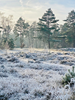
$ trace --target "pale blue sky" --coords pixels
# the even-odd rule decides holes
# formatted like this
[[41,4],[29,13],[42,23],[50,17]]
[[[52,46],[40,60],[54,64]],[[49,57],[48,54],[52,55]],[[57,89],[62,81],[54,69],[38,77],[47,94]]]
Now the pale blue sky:
[[45,11],[49,8],[51,8],[56,17],[56,18],[60,20],[59,23],[62,24],[63,24],[63,21],[61,20],[67,19],[65,18],[69,15],[68,14],[71,10],[75,10],[75,0],[0,0],[0,12],[4,12],[5,16],[11,15],[15,16],[13,18],[14,21],[18,20],[18,19],[20,16],[24,18],[27,22],[31,22],[30,23],[34,21],[38,21],[38,18],[42,17],[43,13],[45,13]]

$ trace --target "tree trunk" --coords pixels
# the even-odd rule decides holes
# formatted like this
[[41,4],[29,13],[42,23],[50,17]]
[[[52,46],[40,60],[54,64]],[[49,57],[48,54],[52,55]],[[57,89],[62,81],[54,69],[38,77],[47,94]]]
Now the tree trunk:
[[23,41],[23,37],[21,35],[20,37],[20,47],[22,48]]
[[34,38],[32,38],[32,47],[33,49]]
[[75,49],[75,39],[73,42],[73,46]]
[[48,41],[48,46],[49,52],[50,54],[50,41]]
[[48,43],[48,47],[50,50],[50,40]]

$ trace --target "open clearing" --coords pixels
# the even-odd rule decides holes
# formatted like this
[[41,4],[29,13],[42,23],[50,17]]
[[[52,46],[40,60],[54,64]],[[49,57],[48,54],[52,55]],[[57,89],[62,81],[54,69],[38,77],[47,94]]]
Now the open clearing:
[[48,51],[49,50],[35,49],[29,49],[26,48],[22,49],[7,50],[7,55],[5,50],[0,50],[0,100],[67,100],[72,96],[71,89],[65,89],[61,84],[62,77],[68,72],[68,69],[71,69],[75,64],[75,49],[68,49],[54,50],[50,50],[50,54]]

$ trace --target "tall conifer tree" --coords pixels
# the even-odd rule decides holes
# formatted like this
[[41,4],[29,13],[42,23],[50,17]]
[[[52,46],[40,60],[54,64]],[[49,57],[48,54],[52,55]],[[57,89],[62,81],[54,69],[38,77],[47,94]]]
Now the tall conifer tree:
[[38,28],[39,32],[40,30],[42,34],[38,37],[41,39],[45,39],[43,40],[48,43],[48,47],[50,50],[50,42],[52,41],[56,41],[56,40],[52,38],[52,34],[56,32],[57,30],[58,32],[58,28],[56,23],[59,21],[55,19],[55,15],[53,13],[51,9],[49,9],[46,11],[47,12],[43,14],[45,15],[41,16],[43,17],[39,19]]
[[66,35],[66,40],[68,43],[72,43],[74,48],[75,46],[75,11],[73,9],[68,15],[67,19],[63,21],[67,22],[66,23],[66,28],[67,28],[65,32],[64,31],[64,35]]

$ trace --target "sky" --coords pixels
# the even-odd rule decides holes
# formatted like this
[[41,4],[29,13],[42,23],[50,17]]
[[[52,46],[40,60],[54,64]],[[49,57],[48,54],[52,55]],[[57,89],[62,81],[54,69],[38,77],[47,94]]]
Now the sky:
[[18,17],[22,17],[26,22],[32,23],[34,21],[38,21],[38,19],[42,17],[45,12],[46,12],[50,7],[55,15],[56,19],[59,19],[59,22],[57,23],[62,24],[64,23],[63,19],[64,21],[67,17],[69,12],[72,12],[70,11],[75,10],[75,0],[0,0],[0,11],[2,14],[3,12],[5,16],[13,15],[13,20],[16,24],[16,21],[20,18]]

